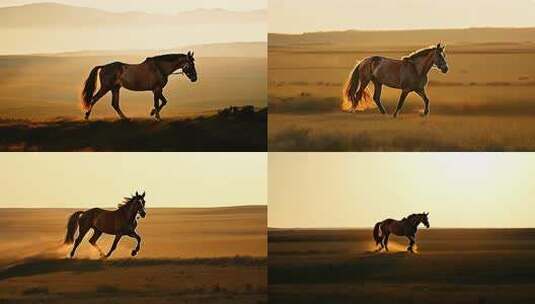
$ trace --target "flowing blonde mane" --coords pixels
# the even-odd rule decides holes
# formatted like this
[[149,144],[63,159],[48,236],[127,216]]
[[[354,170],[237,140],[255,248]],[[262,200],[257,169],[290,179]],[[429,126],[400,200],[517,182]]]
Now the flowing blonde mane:
[[402,57],[402,59],[414,59],[419,57],[428,55],[429,52],[434,51],[437,49],[437,46],[430,46],[425,48],[419,49],[413,52],[406,56]]

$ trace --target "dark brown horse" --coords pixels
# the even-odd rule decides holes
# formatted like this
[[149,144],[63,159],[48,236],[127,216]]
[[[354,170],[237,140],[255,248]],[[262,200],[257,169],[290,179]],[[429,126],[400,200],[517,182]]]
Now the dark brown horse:
[[387,219],[376,224],[374,228],[373,235],[376,245],[381,247],[377,250],[380,251],[384,248],[388,252],[388,244],[390,233],[399,236],[405,236],[409,239],[410,243],[407,249],[409,252],[413,252],[413,247],[415,243],[417,229],[420,224],[424,224],[428,229],[430,226],[428,219],[429,213],[422,213],[420,214],[413,214],[405,218],[400,221],[392,219]]
[[375,92],[374,90],[373,100],[381,113],[387,114],[381,102],[381,94],[383,85],[393,88],[401,89],[402,91],[394,116],[396,118],[404,104],[407,95],[411,92],[415,92],[423,99],[425,108],[422,116],[426,116],[430,113],[429,100],[426,94],[425,88],[428,82],[427,75],[432,67],[436,67],[444,73],[448,72],[448,65],[446,61],[445,46],[439,43],[438,45],[418,50],[405,57],[400,60],[387,58],[379,56],[368,57],[359,62],[354,69],[346,83],[343,93],[342,110],[349,111],[365,110],[374,106],[371,100],[367,87],[370,82],[374,83]]
[[[112,92],[112,105],[115,110],[122,119],[127,119],[121,110],[119,104],[119,91],[121,87],[134,91],[152,91],[154,95],[154,109],[149,114],[159,120],[161,109],[166,105],[167,101],[163,94],[163,90],[168,81],[168,77],[176,71],[180,69],[193,82],[197,82],[197,74],[195,66],[194,53],[188,51],[188,54],[170,54],[146,58],[146,60],[139,64],[127,64],[119,62],[114,62],[106,65],[94,67],[90,73],[85,83],[82,93],[82,106],[85,111],[85,119],[89,119],[93,107],[102,97],[110,91]],[[100,79],[100,87],[97,93],[93,95],[96,89],[97,73]]]
[[[67,231],[64,243],[69,244],[75,243],[69,256],[73,257],[77,248],[89,230],[93,229],[93,234],[89,241],[91,245],[98,249],[102,257],[109,257],[115,249],[121,238],[125,235],[137,239],[137,246],[130,254],[135,257],[140,249],[141,238],[136,232],[137,222],[136,218],[138,214],[143,218],[146,216],[145,205],[145,193],[141,194],[136,193],[134,196],[125,198],[123,203],[119,205],[117,210],[111,211],[95,208],[84,211],[78,211],[71,215],[68,221],[67,227]],[[115,235],[114,241],[108,253],[105,256],[96,243],[103,233]],[[78,236],[74,242],[74,235],[78,229]]]

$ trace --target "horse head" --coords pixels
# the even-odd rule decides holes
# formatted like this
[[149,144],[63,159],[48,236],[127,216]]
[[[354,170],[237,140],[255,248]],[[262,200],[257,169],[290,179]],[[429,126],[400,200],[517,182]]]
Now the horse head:
[[134,198],[134,202],[136,203],[136,212],[143,218],[145,218],[146,214],[145,205],[145,192],[144,192],[141,194],[140,194],[136,191]]
[[189,51],[186,56],[187,56],[187,60],[186,61],[182,67],[182,70],[190,80],[190,81],[195,82],[197,81],[197,71],[196,73],[194,54],[193,52]]
[[426,228],[430,228],[429,220],[428,217],[429,213],[427,212],[423,212],[425,213],[420,214],[420,222],[426,226]]
[[442,43],[438,43],[435,50],[435,53],[433,65],[438,68],[441,72],[445,74],[447,73],[449,69],[448,64],[446,60],[445,47]]

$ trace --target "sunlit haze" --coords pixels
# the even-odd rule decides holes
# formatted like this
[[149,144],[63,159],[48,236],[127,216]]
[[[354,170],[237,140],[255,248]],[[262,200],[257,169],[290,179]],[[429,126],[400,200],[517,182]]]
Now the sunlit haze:
[[166,50],[186,46],[204,44],[267,41],[267,16],[265,0],[255,0],[251,1],[239,0],[174,1],[168,0],[144,1],[109,1],[66,0],[52,2],[48,1],[0,0],[0,33],[4,42],[0,45],[0,54],[32,54],[103,50],[123,51],[128,50]]
[[146,191],[147,207],[210,207],[266,204],[267,155],[263,153],[5,153],[0,156],[0,165],[2,172],[0,179],[3,191],[0,197],[0,207],[114,207],[126,196],[138,191]]
[[355,29],[368,30],[393,29],[463,28],[470,27],[535,27],[535,0],[513,0],[509,1],[495,0],[472,0],[468,1],[458,0],[441,1],[423,0],[386,0],[380,1],[348,0],[315,1],[301,0],[269,0],[269,31],[273,33],[296,33],[322,31]]
[[368,153],[343,153],[335,154],[313,153],[275,153],[269,155],[269,226],[276,228],[331,228],[348,227],[369,228],[378,221],[388,218],[401,218],[412,213],[430,212],[430,221],[433,227],[486,227],[499,228],[534,227],[535,210],[534,205],[535,190],[532,173],[535,169],[535,154],[470,154]]

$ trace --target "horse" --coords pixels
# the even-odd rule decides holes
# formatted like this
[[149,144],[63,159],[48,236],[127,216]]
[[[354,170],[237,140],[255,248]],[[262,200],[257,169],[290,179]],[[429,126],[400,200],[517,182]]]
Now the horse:
[[[154,95],[154,107],[150,114],[160,121],[160,111],[167,104],[167,100],[163,94],[163,89],[167,85],[169,76],[179,69],[189,78],[191,82],[196,82],[198,78],[195,66],[194,52],[189,52],[186,54],[169,54],[146,58],[141,64],[128,64],[120,62],[115,62],[104,65],[94,67],[85,81],[82,93],[81,104],[84,111],[85,109],[85,119],[88,120],[95,104],[105,95],[110,91],[112,92],[112,106],[122,120],[127,120],[127,118],[121,110],[119,104],[119,92],[122,87],[134,91],[152,91]],[[100,79],[100,88],[95,95],[97,75],[97,73]]]
[[388,242],[390,234],[393,234],[399,236],[406,236],[410,242],[407,251],[413,253],[413,247],[415,243],[417,229],[420,224],[424,224],[428,229],[430,226],[428,218],[429,213],[423,213],[419,214],[413,214],[405,218],[400,221],[392,219],[387,219],[374,225],[373,236],[377,246],[380,246],[377,251],[384,249],[388,252]]
[[427,75],[433,67],[438,68],[442,73],[446,74],[449,69],[446,59],[445,46],[440,43],[436,45],[417,50],[399,60],[378,56],[367,57],[358,63],[351,73],[343,89],[342,110],[354,112],[358,110],[363,110],[374,107],[367,89],[367,87],[371,81],[374,85],[374,91],[373,100],[381,113],[386,114],[385,109],[382,104],[381,99],[382,85],[402,90],[396,110],[393,116],[397,117],[403,106],[407,95],[411,92],[416,92],[422,99],[424,103],[424,110],[422,116],[428,116],[430,112],[430,101],[425,91],[428,81]]
[[[141,238],[135,230],[137,226],[137,218],[138,213],[144,219],[146,215],[145,204],[145,191],[142,195],[137,192],[134,196],[124,198],[123,203],[119,204],[117,210],[111,211],[95,208],[84,211],[78,211],[73,213],[69,218],[67,224],[67,229],[64,244],[69,245],[75,243],[70,254],[70,258],[74,257],[76,250],[89,230],[93,229],[93,234],[89,241],[90,244],[97,249],[103,258],[108,258],[116,248],[118,243],[123,236],[128,236],[137,240],[137,247],[130,254],[135,257],[140,250]],[[97,241],[103,233],[116,236],[108,253],[104,254],[97,244]],[[78,229],[78,236],[74,242],[74,235]]]

